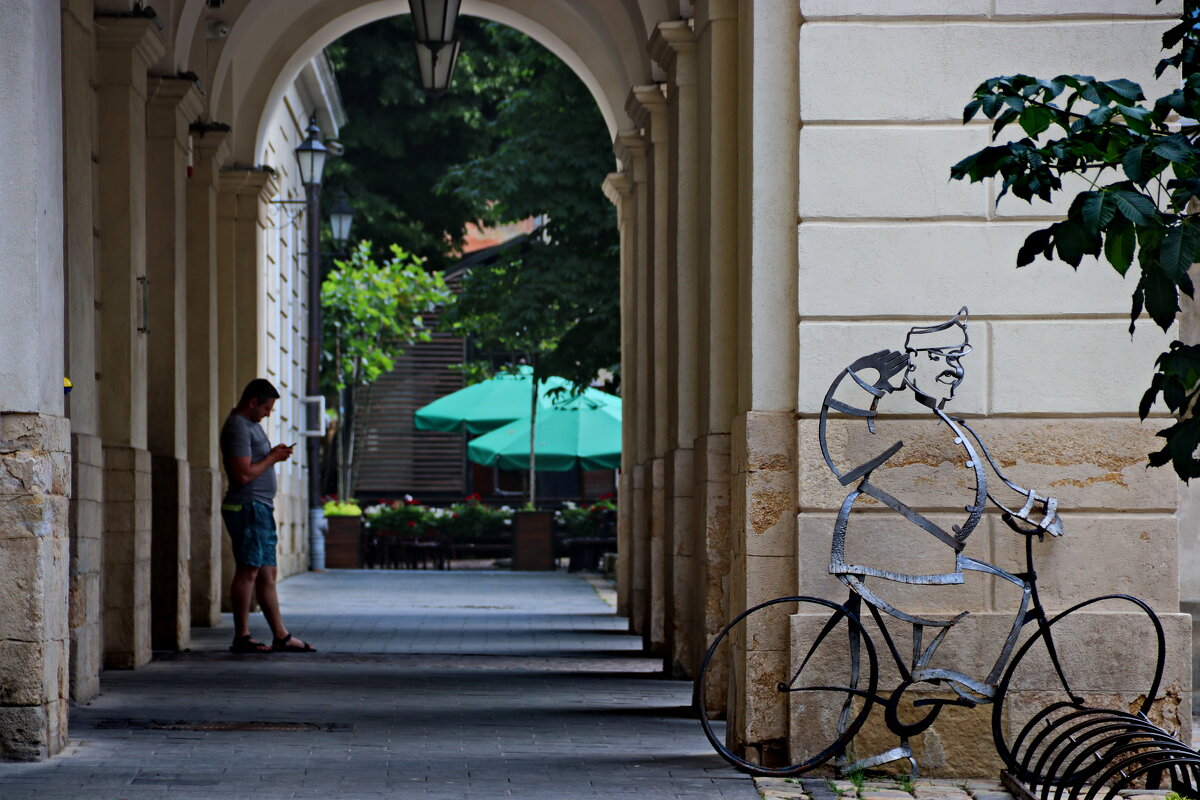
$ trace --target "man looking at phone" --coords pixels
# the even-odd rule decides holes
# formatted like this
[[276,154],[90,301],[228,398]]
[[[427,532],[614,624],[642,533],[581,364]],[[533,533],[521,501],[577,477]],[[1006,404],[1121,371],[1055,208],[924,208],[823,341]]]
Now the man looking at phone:
[[[230,649],[234,653],[314,652],[315,648],[291,635],[282,621],[276,590],[277,567],[276,560],[277,535],[273,512],[273,502],[277,487],[274,465],[289,458],[294,450],[288,444],[272,446],[260,422],[271,414],[280,393],[269,381],[259,378],[247,384],[236,407],[231,411],[222,427],[219,442],[229,486],[222,503],[222,517],[231,537],[236,569],[231,588],[235,633]],[[252,591],[256,596],[274,637],[271,645],[252,639],[249,629],[249,612]]]

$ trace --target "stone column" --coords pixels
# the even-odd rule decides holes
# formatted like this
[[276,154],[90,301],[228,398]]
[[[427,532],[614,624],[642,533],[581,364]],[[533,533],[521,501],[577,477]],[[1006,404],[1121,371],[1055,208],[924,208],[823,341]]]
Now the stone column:
[[699,160],[708,167],[700,171],[698,197],[700,238],[697,265],[699,274],[695,341],[697,346],[696,437],[694,444],[695,516],[701,544],[697,551],[702,576],[695,582],[698,598],[697,638],[706,643],[726,624],[726,582],[730,555],[730,428],[736,408],[735,364],[737,335],[738,175],[739,147],[737,122],[738,4],[735,0],[702,0],[696,6],[695,31],[697,40]]
[[798,41],[800,19],[795,6],[743,7],[740,34],[739,142],[746,157],[739,162],[738,351],[738,411],[732,437],[734,554],[745,558],[742,580],[754,593],[744,599],[748,605],[794,591],[796,580],[794,566],[797,499],[795,451],[798,354],[797,253],[796,241],[799,130]]
[[[737,409],[731,437],[731,554],[727,598],[730,616],[762,601],[795,592],[797,582],[796,535],[798,505],[796,404],[798,351],[797,259],[796,246],[799,129],[798,40],[800,21],[796,5],[756,4],[741,6],[739,24],[739,141],[743,155],[739,168]],[[733,701],[739,704],[738,727],[729,734],[748,752],[787,736],[787,715],[764,714],[752,706],[754,694],[748,691]],[[770,643],[757,641],[738,656],[742,661],[733,669],[746,673],[745,686],[764,685],[786,672],[790,654]]]
[[150,661],[151,459],[147,446],[146,239],[146,132],[147,68],[165,52],[165,44],[148,19],[125,17],[97,17],[96,24],[98,54],[99,178],[104,200],[99,203],[100,253],[100,316],[101,430],[104,446],[105,477],[104,584],[104,650],[106,667],[121,668],[137,667]]
[[66,284],[66,375],[75,386],[67,404],[71,430],[72,477],[70,515],[70,643],[69,680],[72,699],[83,703],[98,694],[102,655],[101,626],[101,590],[103,510],[103,450],[100,436],[96,296],[95,254],[97,249],[93,181],[97,160],[96,93],[92,83],[95,55],[93,16],[89,2],[64,3],[62,8],[64,257]]
[[155,77],[148,82],[146,200],[147,272],[151,289],[147,364],[151,378],[147,383],[148,445],[152,458],[152,555],[151,600],[152,638],[154,649],[177,650],[186,648],[190,642],[191,609],[190,566],[190,471],[187,459],[187,319],[188,313],[186,187],[189,146],[189,124],[203,108],[200,92],[191,80]]
[[699,172],[695,38],[688,21],[661,22],[650,42],[651,56],[668,72],[668,118],[670,147],[668,176],[667,295],[667,413],[668,449],[665,463],[666,507],[666,539],[671,543],[666,630],[668,671],[673,678],[693,678],[703,644],[695,632],[696,533],[693,486],[694,479],[693,444],[697,434],[695,407],[697,360],[695,339],[698,283],[696,264],[698,253],[697,197]]
[[190,472],[190,569],[192,626],[210,627],[219,624],[222,576],[221,556],[222,524],[218,510],[222,491],[220,458],[217,440],[224,409],[219,392],[217,345],[217,195],[220,179],[219,171],[228,149],[228,132],[221,127],[207,126],[192,129],[193,172],[187,183],[187,286],[188,302],[187,325],[187,449]]
[[0,163],[0,281],[0,315],[8,322],[0,330],[0,492],[0,644],[0,760],[36,760],[58,753],[67,742],[68,575],[69,431],[64,412],[62,381],[64,367],[63,186],[63,151],[60,10],[58,4],[26,0],[6,4],[0,18],[0,106],[5,112],[5,135],[14,151]]
[[633,438],[626,457],[631,458],[630,479],[630,595],[629,615],[631,632],[646,635],[649,630],[649,575],[650,553],[649,499],[647,494],[646,462],[650,457],[652,411],[651,352],[648,342],[651,319],[648,270],[650,231],[646,180],[645,142],[639,133],[623,132],[617,136],[616,151],[630,178],[632,233],[629,237],[629,290],[630,340],[621,357],[630,370],[623,372],[623,385],[630,391],[623,395],[623,414],[630,418],[629,425]]
[[263,202],[274,194],[276,185],[272,172],[263,168],[248,171],[238,191],[235,234],[236,272],[235,316],[236,334],[236,387],[239,394],[242,387],[251,380],[262,376],[266,362],[265,309],[265,291],[263,280],[260,211]]
[[[221,418],[235,405],[244,386],[259,375],[265,348],[263,329],[264,302],[261,284],[259,210],[262,196],[273,189],[271,173],[265,169],[229,168],[220,172],[220,191],[218,200],[217,265],[217,349]],[[228,591],[235,567],[228,536],[221,535],[222,565],[221,588],[222,610],[230,610]]]
[[646,144],[647,256],[646,285],[647,337],[642,346],[647,356],[649,401],[642,406],[649,418],[649,459],[644,461],[648,528],[650,536],[646,583],[648,587],[647,628],[642,632],[646,648],[657,654],[665,654],[669,598],[667,588],[671,581],[668,557],[673,548],[667,538],[665,465],[669,428],[667,421],[667,379],[669,368],[667,357],[667,268],[669,151],[665,98],[660,84],[633,87],[627,102],[627,111],[642,130]]
[[[628,403],[629,386],[624,378],[632,372],[632,350],[634,314],[632,308],[632,283],[631,276],[633,244],[633,218],[632,185],[627,173],[620,172],[607,175],[603,188],[608,199],[616,206],[620,241],[620,297],[622,313],[620,330],[622,361],[622,395]],[[630,615],[632,485],[631,478],[633,443],[635,439],[632,416],[624,413],[622,427],[622,462],[618,487],[619,495],[617,537],[617,614]]]

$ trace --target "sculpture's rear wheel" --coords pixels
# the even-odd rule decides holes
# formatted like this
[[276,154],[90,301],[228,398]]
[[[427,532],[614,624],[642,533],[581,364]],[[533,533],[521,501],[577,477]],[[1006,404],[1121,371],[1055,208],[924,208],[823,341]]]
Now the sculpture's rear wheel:
[[694,703],[709,741],[727,761],[748,772],[764,775],[792,775],[809,770],[844,752],[848,743],[866,720],[875,697],[878,673],[874,646],[857,616],[843,605],[815,597],[793,596],[777,598],[744,611],[715,638],[708,650],[695,683]]
[[[1162,678],[1165,661],[1165,637],[1161,624],[1148,604],[1129,595],[1108,595],[1084,601],[1056,616],[1040,631],[1032,622],[1026,639],[1013,655],[996,690],[992,724],[996,748],[1011,774],[1023,781],[1051,777],[1062,742],[1056,742],[1058,725],[1085,708],[1105,709],[1132,714],[1145,714],[1158,724],[1168,723],[1153,706]],[[1083,769],[1069,780],[1087,783],[1091,776]]]

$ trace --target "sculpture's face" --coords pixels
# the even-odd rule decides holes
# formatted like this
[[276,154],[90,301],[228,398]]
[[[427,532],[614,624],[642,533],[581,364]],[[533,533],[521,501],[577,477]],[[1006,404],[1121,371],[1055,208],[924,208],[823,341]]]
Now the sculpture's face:
[[958,386],[964,378],[964,370],[959,360],[971,351],[969,346],[962,347],[909,350],[909,364],[905,377],[906,383],[918,393],[937,401],[939,407],[952,398]]

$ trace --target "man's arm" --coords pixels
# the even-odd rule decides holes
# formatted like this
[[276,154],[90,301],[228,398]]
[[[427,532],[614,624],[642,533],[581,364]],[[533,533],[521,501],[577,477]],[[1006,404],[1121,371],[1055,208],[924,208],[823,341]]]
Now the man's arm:
[[281,444],[274,447],[260,460],[252,463],[250,456],[235,457],[228,459],[228,472],[231,480],[239,484],[246,484],[256,479],[276,463],[287,460],[292,455],[293,449],[285,445]]

